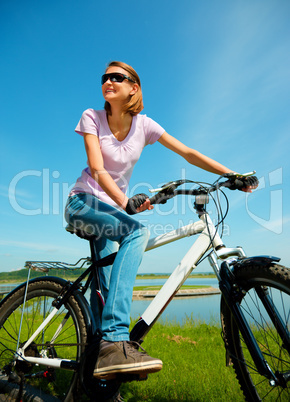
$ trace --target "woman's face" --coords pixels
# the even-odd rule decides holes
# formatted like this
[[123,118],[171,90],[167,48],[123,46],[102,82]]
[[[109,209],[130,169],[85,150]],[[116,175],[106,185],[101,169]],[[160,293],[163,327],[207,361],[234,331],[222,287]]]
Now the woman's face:
[[[127,102],[130,98],[136,92],[138,88],[138,84],[132,82],[126,79],[122,82],[111,82],[109,78],[102,86],[102,91],[104,99],[109,102],[112,107],[112,103],[118,103],[123,104]],[[106,74],[113,73],[120,73],[129,76],[128,72],[120,67],[111,66],[106,70]]]

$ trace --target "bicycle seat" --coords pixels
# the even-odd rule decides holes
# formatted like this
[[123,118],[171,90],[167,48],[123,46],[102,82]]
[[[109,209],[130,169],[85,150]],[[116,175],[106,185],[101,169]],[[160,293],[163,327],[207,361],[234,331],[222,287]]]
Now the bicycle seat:
[[81,238],[86,240],[90,240],[94,238],[95,236],[95,234],[90,234],[86,232],[83,230],[75,228],[73,225],[69,224],[66,227],[66,231],[72,234],[74,234]]

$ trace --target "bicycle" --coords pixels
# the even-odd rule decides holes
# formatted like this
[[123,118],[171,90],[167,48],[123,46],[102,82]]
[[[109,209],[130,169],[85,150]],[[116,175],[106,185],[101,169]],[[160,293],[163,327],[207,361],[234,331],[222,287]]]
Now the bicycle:
[[[130,332],[130,340],[141,343],[146,335],[194,268],[207,257],[212,268],[218,279],[221,292],[221,324],[226,353],[227,366],[232,364],[246,401],[273,400],[289,400],[290,364],[289,360],[290,344],[289,328],[290,312],[290,270],[278,264],[279,258],[268,256],[247,257],[242,247],[228,248],[223,243],[218,228],[222,228],[229,209],[227,197],[222,187],[238,188],[237,176],[227,173],[212,184],[181,180],[168,183],[157,190],[157,194],[151,198],[151,204],[165,203],[174,196],[182,194],[195,197],[194,208],[200,220],[149,240],[146,251],[188,236],[198,235],[196,240]],[[66,230],[90,241],[91,257],[82,259],[75,264],[41,261],[28,261],[25,266],[29,268],[27,282],[20,285],[0,302],[0,358],[2,395],[6,394],[8,400],[31,400],[31,395],[37,395],[38,401],[65,401],[80,400],[84,390],[90,400],[120,400],[119,391],[122,382],[145,379],[137,375],[118,375],[112,379],[95,380],[92,375],[97,356],[100,334],[93,329],[90,307],[84,295],[93,277],[98,283],[98,268],[112,264],[116,253],[98,261],[95,255],[93,237],[69,226]],[[31,269],[47,272],[52,268],[72,269],[89,265],[74,283],[57,277],[47,276],[28,280]],[[218,211],[218,221],[215,226],[205,208],[211,197]],[[104,303],[99,285],[96,290],[101,310]],[[177,189],[186,182],[198,186],[190,189]],[[226,212],[222,211],[220,195],[226,199]]]

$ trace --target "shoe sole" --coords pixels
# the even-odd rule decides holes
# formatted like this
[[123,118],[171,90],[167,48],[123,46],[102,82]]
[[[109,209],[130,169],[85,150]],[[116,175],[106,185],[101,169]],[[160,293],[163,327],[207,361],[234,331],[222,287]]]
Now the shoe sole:
[[162,368],[162,363],[157,362],[159,363],[153,363],[149,365],[139,366],[133,365],[125,365],[106,367],[103,369],[98,369],[94,370],[93,376],[98,379],[105,379],[110,380],[115,378],[119,374],[125,374],[140,375],[141,378],[145,376],[150,373],[159,372]]

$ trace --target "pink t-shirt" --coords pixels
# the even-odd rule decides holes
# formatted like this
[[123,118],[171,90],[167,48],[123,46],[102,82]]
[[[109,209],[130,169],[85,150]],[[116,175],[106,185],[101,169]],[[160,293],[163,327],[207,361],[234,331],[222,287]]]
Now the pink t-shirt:
[[[103,158],[105,170],[110,174],[122,192],[126,193],[134,167],[140,156],[143,149],[146,145],[155,143],[161,136],[165,130],[157,123],[145,115],[139,115],[133,116],[131,128],[126,138],[122,141],[118,141],[111,131],[109,127],[105,110],[98,111],[91,109],[87,109],[83,114],[75,130],[79,134],[88,133],[98,136]],[[82,175],[77,181],[70,194],[73,195],[82,192],[93,194],[103,201],[109,204],[119,208],[115,202],[107,195],[92,177],[88,166],[82,171]]]

